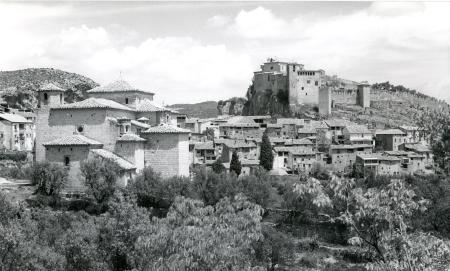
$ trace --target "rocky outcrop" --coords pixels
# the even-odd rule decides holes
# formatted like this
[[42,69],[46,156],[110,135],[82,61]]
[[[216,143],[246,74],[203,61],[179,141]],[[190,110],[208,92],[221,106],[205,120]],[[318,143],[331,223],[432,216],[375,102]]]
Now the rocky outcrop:
[[217,108],[219,116],[220,115],[242,115],[244,107],[247,101],[246,99],[239,97],[233,97],[233,98],[223,101],[222,100],[218,102]]
[[86,98],[86,91],[99,85],[96,82],[89,78],[78,74],[50,68],[31,68],[29,69],[11,71],[0,71],[0,97],[11,107],[26,109],[34,109],[36,105],[35,92],[38,89],[44,84],[49,83],[53,83],[61,87],[66,90],[66,102],[72,102]]
[[289,105],[289,94],[285,91],[278,91],[277,93],[273,93],[269,90],[265,92],[258,92],[254,91],[253,86],[250,86],[247,92],[247,101],[244,106],[242,113],[244,115],[265,115],[269,114],[275,117],[278,116],[282,116],[286,117],[291,115],[291,111]]

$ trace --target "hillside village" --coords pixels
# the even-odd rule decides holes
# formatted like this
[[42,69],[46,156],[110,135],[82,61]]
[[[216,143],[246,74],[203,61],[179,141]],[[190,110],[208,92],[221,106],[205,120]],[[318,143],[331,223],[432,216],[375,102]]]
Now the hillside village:
[[[249,174],[258,168],[263,133],[268,134],[274,158],[271,175],[309,175],[320,166],[334,174],[347,174],[358,168],[366,174],[388,175],[423,174],[432,173],[433,161],[427,131],[409,122],[397,120],[387,123],[377,122],[369,112],[363,120],[364,113],[379,108],[383,93],[374,91],[368,83],[336,82],[323,71],[305,70],[302,64],[269,60],[254,75],[251,95],[278,91],[276,95],[285,97],[290,110],[312,106],[318,111],[305,117],[280,117],[268,115],[222,115],[205,119],[191,117],[176,110],[156,104],[153,100],[155,93],[138,89],[122,79],[103,86],[98,86],[86,91],[87,99],[67,103],[67,90],[60,82],[49,82],[39,87],[36,110],[22,110],[11,108],[4,102],[0,120],[0,139],[3,150],[29,152],[34,161],[46,161],[58,163],[69,168],[71,181],[66,188],[67,192],[73,193],[83,191],[83,185],[78,181],[80,162],[90,157],[99,157],[113,159],[121,165],[123,174],[122,186],[149,165],[165,177],[190,175],[190,169],[200,166],[211,166],[217,161],[229,168],[233,152],[237,152],[244,174]],[[391,99],[388,104],[403,102],[399,95],[397,101]],[[352,110],[360,117],[353,117]]]

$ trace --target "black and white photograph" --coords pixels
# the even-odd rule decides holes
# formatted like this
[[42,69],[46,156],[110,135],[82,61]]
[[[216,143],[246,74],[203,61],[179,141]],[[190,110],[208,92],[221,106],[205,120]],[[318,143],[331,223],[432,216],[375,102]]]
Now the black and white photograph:
[[450,271],[450,1],[154,1],[20,0],[0,2],[0,271],[375,271]]

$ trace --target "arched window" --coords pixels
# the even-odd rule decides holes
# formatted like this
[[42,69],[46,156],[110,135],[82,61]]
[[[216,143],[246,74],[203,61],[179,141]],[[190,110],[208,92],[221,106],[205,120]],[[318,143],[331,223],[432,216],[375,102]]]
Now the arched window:
[[127,98],[125,98],[125,103],[128,104],[129,103],[129,99]]

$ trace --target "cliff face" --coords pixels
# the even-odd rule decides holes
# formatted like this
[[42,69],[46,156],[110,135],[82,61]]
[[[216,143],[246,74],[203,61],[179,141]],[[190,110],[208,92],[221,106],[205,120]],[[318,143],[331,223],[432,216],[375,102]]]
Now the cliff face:
[[217,106],[218,114],[221,115],[242,115],[245,104],[247,101],[246,99],[239,97],[233,97],[233,98],[223,101],[219,101]]
[[263,115],[282,116],[286,117],[291,115],[291,111],[289,105],[289,94],[284,91],[278,91],[276,94],[271,91],[267,91],[262,93],[258,93],[253,90],[253,86],[250,86],[246,94],[247,100],[242,111],[242,115]]

